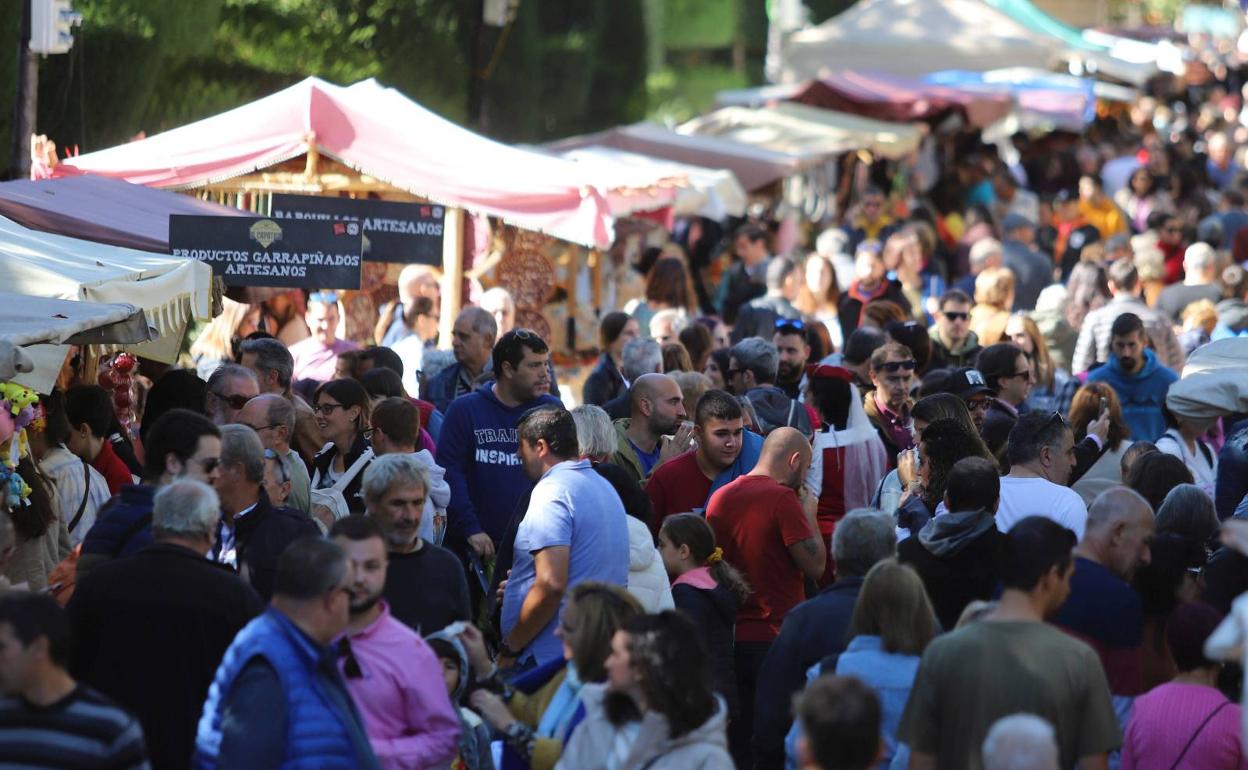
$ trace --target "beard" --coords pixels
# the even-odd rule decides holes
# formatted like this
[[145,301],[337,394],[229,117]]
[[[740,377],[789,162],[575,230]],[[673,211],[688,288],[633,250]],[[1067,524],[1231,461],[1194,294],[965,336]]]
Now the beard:
[[1121,368],[1125,371],[1134,371],[1137,365],[1137,359],[1130,357],[1119,357],[1118,362]]
[[377,594],[366,596],[358,600],[353,596],[349,606],[349,613],[353,616],[365,613],[372,609],[382,598],[381,592]]
[[788,362],[780,362],[778,366],[777,378],[780,382],[787,383],[791,383],[800,381],[804,367]]

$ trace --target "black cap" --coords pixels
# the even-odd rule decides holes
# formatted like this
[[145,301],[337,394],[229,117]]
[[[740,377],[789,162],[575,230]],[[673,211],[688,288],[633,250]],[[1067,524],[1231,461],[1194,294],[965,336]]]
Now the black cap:
[[992,393],[991,389],[986,386],[986,382],[982,374],[977,369],[970,367],[959,367],[952,372],[948,386],[948,392],[952,393],[965,400],[977,395]]

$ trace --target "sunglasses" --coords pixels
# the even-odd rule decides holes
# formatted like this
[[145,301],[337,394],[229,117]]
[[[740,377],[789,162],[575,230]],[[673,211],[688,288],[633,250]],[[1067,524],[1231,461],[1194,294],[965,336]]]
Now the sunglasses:
[[211,458],[206,460],[198,461],[202,469],[205,474],[210,474],[222,465],[219,458]]
[[244,408],[251,397],[239,394],[229,395],[213,391],[213,395],[225,403],[233,410],[240,410]]
[[950,321],[963,321],[968,320],[970,316],[970,312],[960,312],[942,311],[942,315]]
[[1015,372],[1008,374],[1001,375],[998,379],[1003,379],[1025,377],[1030,377],[1032,371],[1028,370],[1019,372]]
[[891,374],[900,371],[913,372],[917,366],[916,360],[907,360],[901,361],[886,362],[880,365],[878,371],[886,372]]
[[345,409],[345,405],[329,402],[328,402],[312,406],[313,411],[324,416],[328,416],[332,414],[335,409]]
[[338,296],[336,292],[330,291],[318,291],[309,295],[308,301],[312,303],[318,303],[330,305],[336,305],[338,301]]
[[371,441],[375,434],[376,428],[369,428],[363,431],[363,437],[367,440]]
[[[343,672],[346,678],[351,679],[359,679],[363,677],[363,673],[357,658],[355,657],[350,643],[348,638],[344,636],[340,641],[338,645],[338,657],[345,658],[343,668]],[[340,586],[339,589],[350,592],[348,588]]]
[[989,409],[991,404],[991,400],[987,398],[978,398],[966,402],[967,409],[973,411],[985,411]]
[[784,319],[776,323],[775,328],[776,332],[781,334],[800,333],[804,332],[806,328],[805,324],[800,319]]
[[1061,424],[1063,426],[1069,427],[1069,423],[1067,421],[1060,413],[1055,411],[1052,414],[1046,422],[1044,426],[1046,430],[1056,422]]

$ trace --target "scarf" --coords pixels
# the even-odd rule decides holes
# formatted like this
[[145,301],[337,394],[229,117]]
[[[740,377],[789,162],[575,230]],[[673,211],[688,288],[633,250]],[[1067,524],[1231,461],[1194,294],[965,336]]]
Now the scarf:
[[860,303],[860,309],[858,321],[858,325],[861,325],[864,317],[867,304],[873,300],[883,297],[887,290],[888,286],[888,280],[881,280],[877,288],[873,290],[863,290],[858,279],[852,282],[848,292],[849,296]]
[[582,686],[573,663],[569,661],[566,668],[566,674],[543,714],[537,728],[536,734],[540,737],[555,738],[562,741],[567,737],[566,733],[581,703],[579,696]]

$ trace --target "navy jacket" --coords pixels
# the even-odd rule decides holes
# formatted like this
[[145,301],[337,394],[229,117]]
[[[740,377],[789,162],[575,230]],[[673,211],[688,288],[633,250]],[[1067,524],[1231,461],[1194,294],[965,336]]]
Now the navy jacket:
[[1232,516],[1240,502],[1248,492],[1248,418],[1232,424],[1227,432],[1228,437],[1218,456],[1218,469],[1215,493],[1215,508],[1220,521]]
[[237,561],[241,572],[245,572],[252,587],[266,602],[272,597],[279,556],[291,542],[305,535],[320,535],[320,530],[309,515],[286,507],[273,507],[263,487],[260,490],[260,497],[254,509],[236,521],[235,530]]
[[805,686],[807,670],[827,656],[844,650],[849,640],[849,624],[859,592],[864,581],[864,577],[846,577],[833,583],[813,598],[800,604],[789,612],[782,625],[780,634],[768,652],[757,680],[754,710],[754,747],[756,768],[782,768],[784,764],[784,740],[792,721],[791,698]]
[[111,557],[131,555],[152,544],[151,523],[156,488],[145,484],[123,486],[120,493],[114,497],[100,509],[96,521],[83,540],[82,553]]

